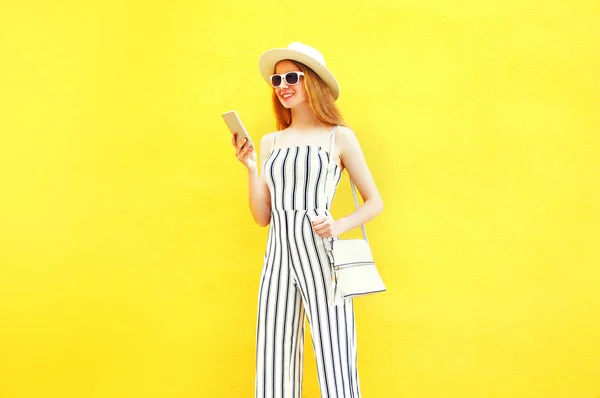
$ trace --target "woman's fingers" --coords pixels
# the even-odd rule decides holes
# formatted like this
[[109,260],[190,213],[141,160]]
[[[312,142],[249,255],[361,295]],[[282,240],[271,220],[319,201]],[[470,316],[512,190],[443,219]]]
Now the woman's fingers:
[[246,143],[246,139],[242,139],[237,142],[237,150],[240,151],[241,151],[241,150],[245,144]]
[[246,148],[242,150],[237,154],[238,159],[242,160],[248,157],[250,153],[248,152],[248,148]]
[[326,225],[321,227],[315,228],[312,229],[317,233],[322,233],[331,232],[331,230],[332,230],[330,225]]
[[332,229],[332,225],[331,221],[328,217],[320,216],[316,218],[315,218],[312,223],[312,227],[315,233],[320,236],[325,237],[331,233]]
[[244,157],[248,156],[251,152],[253,148],[251,143],[250,142],[246,142],[243,147],[241,151],[241,152]]
[[238,160],[247,167],[252,166],[256,161],[256,156],[253,144],[250,140],[246,138],[238,139],[238,133],[233,133],[231,140],[233,146],[236,150],[235,155]]
[[332,231],[323,231],[317,232],[315,231],[316,234],[321,237],[326,238],[331,237],[334,235],[330,232]]
[[248,149],[251,147],[251,143],[246,139],[244,137],[239,144],[240,151],[243,151]]
[[326,225],[325,221],[319,221],[321,222],[313,223],[313,229],[316,230],[320,230],[327,227],[327,223]]
[[246,163],[249,158],[250,158],[254,151],[254,148],[251,142],[246,139],[242,139],[238,144],[237,142],[236,156],[238,160],[244,163]]
[[312,224],[315,225],[317,225],[322,223],[327,220],[328,220],[328,218],[324,216],[317,216],[312,220]]
[[[236,147],[236,156],[240,157],[239,156],[239,155],[244,153],[251,147],[251,143],[246,140],[245,138],[233,145]],[[233,139],[231,140],[235,140],[235,135]]]

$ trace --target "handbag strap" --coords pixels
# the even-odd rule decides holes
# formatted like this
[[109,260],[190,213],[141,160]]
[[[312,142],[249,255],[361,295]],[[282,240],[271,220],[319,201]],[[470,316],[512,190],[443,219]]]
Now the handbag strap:
[[[334,179],[334,175],[333,171],[336,165],[333,161],[333,148],[335,148],[335,142],[336,132],[340,125],[336,125],[330,134],[331,135],[328,160],[327,171],[325,182],[325,190],[327,202],[330,203],[329,199],[333,197],[334,189],[335,191]],[[352,179],[350,179],[351,186],[355,205],[358,210],[359,206],[355,185]],[[362,233],[364,240],[368,242],[365,225],[363,224],[361,227]]]

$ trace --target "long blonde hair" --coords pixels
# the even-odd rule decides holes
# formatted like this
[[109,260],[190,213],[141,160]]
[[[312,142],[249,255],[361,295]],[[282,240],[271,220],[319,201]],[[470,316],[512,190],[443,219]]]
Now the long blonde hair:
[[[301,70],[304,74],[303,84],[306,92],[309,106],[312,113],[319,122],[332,125],[341,125],[346,126],[341,114],[335,103],[335,100],[330,89],[320,77],[310,68],[300,62],[289,60]],[[277,127],[280,131],[290,126],[291,122],[291,110],[282,105],[274,89],[273,91],[272,98]]]

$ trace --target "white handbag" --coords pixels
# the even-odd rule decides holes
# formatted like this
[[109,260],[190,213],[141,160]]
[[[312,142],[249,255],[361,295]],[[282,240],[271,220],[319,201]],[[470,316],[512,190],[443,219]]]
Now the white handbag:
[[[331,294],[333,301],[333,305],[339,305],[345,299],[382,292],[386,289],[375,264],[367,237],[365,226],[361,225],[363,239],[340,239],[330,238],[325,245],[332,267],[333,280]],[[336,166],[331,167],[332,163],[332,148],[334,147],[336,126],[331,138],[329,154],[329,164],[327,168],[326,185],[325,190],[328,200],[332,196],[335,189],[333,185],[333,170]],[[350,179],[356,209],[359,205],[354,182]]]

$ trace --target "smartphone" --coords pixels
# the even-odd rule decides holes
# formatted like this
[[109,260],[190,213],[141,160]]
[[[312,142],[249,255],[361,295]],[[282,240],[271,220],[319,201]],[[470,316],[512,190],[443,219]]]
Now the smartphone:
[[227,112],[223,113],[222,116],[230,131],[232,135],[233,134],[237,133],[236,143],[241,139],[245,138],[253,145],[252,141],[248,133],[235,110]]

